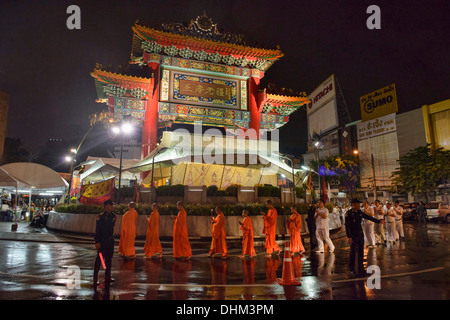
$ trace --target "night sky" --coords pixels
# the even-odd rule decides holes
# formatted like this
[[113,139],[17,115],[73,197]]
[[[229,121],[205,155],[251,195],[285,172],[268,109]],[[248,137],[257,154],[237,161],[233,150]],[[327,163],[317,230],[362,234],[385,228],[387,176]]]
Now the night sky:
[[[281,87],[309,93],[333,73],[339,81],[353,121],[360,119],[359,97],[395,82],[400,113],[450,98],[450,1],[274,1],[172,1],[168,0],[156,1],[9,1],[1,0],[0,5],[0,89],[11,95],[7,132],[7,137],[20,138],[29,150],[37,153],[49,138],[59,138],[78,143],[89,128],[88,116],[105,108],[104,104],[97,104],[94,81],[90,74],[97,63],[116,66],[127,64],[131,51],[132,27],[137,19],[143,24],[151,26],[163,22],[187,22],[205,12],[225,31],[244,35],[249,43],[258,43],[267,48],[275,48],[278,44],[285,55],[267,71],[263,83],[272,82]],[[286,126],[281,129],[282,151],[300,156],[305,150],[306,132],[305,111],[297,111]],[[381,8],[381,30],[370,30],[366,28],[367,6],[375,4]],[[81,9],[81,30],[66,29],[67,7],[76,3]]]

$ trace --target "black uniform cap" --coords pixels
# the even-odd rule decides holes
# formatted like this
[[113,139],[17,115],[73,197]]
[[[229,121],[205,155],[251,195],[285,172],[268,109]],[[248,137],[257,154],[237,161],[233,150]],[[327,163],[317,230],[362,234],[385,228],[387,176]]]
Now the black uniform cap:
[[110,205],[114,205],[114,202],[110,199],[106,200],[103,204],[104,206],[110,204]]

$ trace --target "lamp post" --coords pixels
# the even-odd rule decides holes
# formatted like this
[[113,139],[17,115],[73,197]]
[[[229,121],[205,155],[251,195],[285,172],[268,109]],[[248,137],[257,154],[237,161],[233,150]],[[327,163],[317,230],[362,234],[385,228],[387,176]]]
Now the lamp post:
[[120,135],[121,139],[120,152],[119,173],[119,180],[116,198],[116,203],[120,205],[120,193],[121,183],[122,167],[123,155],[124,137],[125,135],[129,135],[133,130],[133,126],[130,122],[126,120],[122,120],[119,124],[120,125],[113,126],[111,130],[114,136]]
[[295,188],[295,179],[294,164],[292,159],[278,152],[274,152],[276,155],[283,159],[290,161],[292,170],[292,183],[293,187],[292,188],[293,204],[295,205],[296,201]]
[[74,166],[74,162],[76,162],[76,158],[75,158],[78,151],[79,146],[77,149],[73,148],[69,151],[74,155],[66,156],[65,158],[66,162],[70,162],[71,163],[70,172],[70,176],[68,190],[67,204],[70,204],[71,196],[70,191],[71,193],[71,187],[72,183]]
[[354,155],[359,157],[362,155],[364,160],[370,163],[372,171],[372,178],[373,196],[375,201],[377,198],[377,189],[376,182],[375,169],[374,156],[372,153],[370,161],[364,153],[360,153],[359,150],[355,149],[353,152]]

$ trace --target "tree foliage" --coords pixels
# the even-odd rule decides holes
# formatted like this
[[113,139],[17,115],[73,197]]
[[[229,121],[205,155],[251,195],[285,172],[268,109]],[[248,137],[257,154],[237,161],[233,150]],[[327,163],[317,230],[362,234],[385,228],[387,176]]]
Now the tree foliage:
[[397,189],[398,192],[410,192],[414,194],[425,194],[435,191],[438,185],[445,183],[449,180],[450,168],[450,151],[446,150],[441,147],[434,150],[431,149],[429,143],[425,146],[422,146],[415,149],[403,156],[398,160],[399,166],[393,173],[391,177],[393,183],[393,187]]
[[335,184],[341,186],[350,193],[354,192],[358,184],[358,179],[360,172],[359,161],[357,157],[352,155],[343,156],[335,155],[336,156],[331,156],[324,159],[320,159],[318,167],[318,163],[312,160],[311,165],[315,168],[320,167],[319,171],[321,176],[325,176],[325,180],[331,184]]

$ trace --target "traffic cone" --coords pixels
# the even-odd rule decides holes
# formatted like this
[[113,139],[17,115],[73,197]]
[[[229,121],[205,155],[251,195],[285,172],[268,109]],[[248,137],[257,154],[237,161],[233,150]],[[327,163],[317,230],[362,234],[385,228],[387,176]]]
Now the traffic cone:
[[295,277],[294,268],[290,252],[289,242],[286,242],[285,247],[284,254],[283,267],[282,274],[282,278],[276,278],[277,282],[281,285],[301,285],[301,283],[298,278]]

